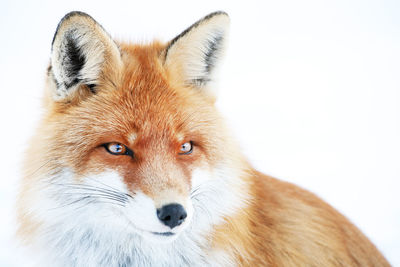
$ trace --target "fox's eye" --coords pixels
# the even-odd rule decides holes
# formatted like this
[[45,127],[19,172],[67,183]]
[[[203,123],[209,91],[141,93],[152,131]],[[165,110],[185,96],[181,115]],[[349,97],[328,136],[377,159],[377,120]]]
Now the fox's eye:
[[180,152],[180,154],[185,155],[190,154],[192,152],[193,148],[193,146],[192,141],[188,142],[187,142],[181,145]]
[[124,145],[120,143],[115,142],[111,142],[111,143],[104,144],[104,146],[108,152],[114,155],[133,155],[133,152]]

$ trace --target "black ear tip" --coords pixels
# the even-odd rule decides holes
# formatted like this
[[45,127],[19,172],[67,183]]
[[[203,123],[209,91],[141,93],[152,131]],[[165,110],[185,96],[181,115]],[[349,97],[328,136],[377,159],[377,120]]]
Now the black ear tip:
[[217,15],[224,15],[228,17],[229,17],[228,13],[224,11],[221,10],[217,11],[211,13],[204,18],[207,19],[213,17]]
[[62,24],[66,21],[73,17],[84,17],[88,18],[92,20],[94,20],[91,16],[84,12],[80,11],[72,11],[63,16],[65,17],[63,17],[59,22],[54,35],[53,37],[52,44],[53,45],[58,32]]
[[74,16],[76,16],[87,17],[92,18],[91,16],[84,12],[80,11],[72,11],[68,13],[61,19],[61,21],[66,20]]

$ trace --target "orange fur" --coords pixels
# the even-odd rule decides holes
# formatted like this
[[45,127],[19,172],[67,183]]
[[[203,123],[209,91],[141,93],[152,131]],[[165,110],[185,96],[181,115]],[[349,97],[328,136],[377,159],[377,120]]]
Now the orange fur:
[[[172,187],[178,195],[187,196],[190,189],[190,174],[194,169],[205,165],[214,166],[228,158],[242,171],[241,175],[244,185],[238,190],[247,198],[245,207],[230,216],[225,216],[225,223],[215,226],[208,237],[211,241],[211,246],[205,249],[210,256],[215,251],[224,251],[240,266],[390,266],[371,242],[343,216],[313,194],[291,184],[264,175],[254,170],[246,161],[229,135],[214,105],[214,97],[182,82],[184,78],[178,75],[179,71],[164,66],[166,44],[155,42],[148,45],[119,44],[122,64],[117,64],[112,59],[103,69],[102,75],[96,88],[97,92],[94,96],[86,85],[81,85],[76,94],[63,101],[52,101],[51,92],[54,88],[54,83],[49,77],[44,104],[46,112],[28,151],[19,203],[20,236],[29,241],[34,239],[36,228],[42,224],[30,216],[28,209],[30,201],[29,195],[30,187],[45,175],[55,170],[60,165],[74,170],[83,180],[85,175],[102,172],[107,168],[115,169],[123,178],[128,188],[139,188],[157,202],[158,192]],[[116,157],[106,153],[101,145],[108,142],[121,142],[134,151],[136,157]],[[197,150],[186,157],[178,155],[180,143],[193,139]],[[162,175],[156,182],[147,178]]]
[[230,249],[232,254],[240,261],[242,266],[389,266],[389,264],[372,243],[353,225],[343,216],[313,194],[287,182],[283,182],[252,170],[248,178],[252,184],[251,190],[254,200],[250,208],[238,214],[236,218],[226,218],[227,223],[215,230],[215,246],[222,249]]

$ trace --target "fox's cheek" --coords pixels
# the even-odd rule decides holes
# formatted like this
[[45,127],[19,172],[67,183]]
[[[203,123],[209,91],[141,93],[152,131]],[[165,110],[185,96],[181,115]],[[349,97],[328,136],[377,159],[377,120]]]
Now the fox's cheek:
[[212,176],[211,172],[208,168],[204,167],[199,167],[195,169],[194,169],[191,176],[191,187],[192,193],[197,188],[202,185],[204,185],[208,181],[210,180]]
[[80,160],[79,165],[75,165],[74,168],[77,173],[82,175],[95,174],[101,174],[110,170],[112,170],[120,176],[124,182],[126,180],[125,178],[128,174],[132,181],[135,176],[135,171],[137,168],[136,163],[131,156],[127,155],[112,155],[106,151],[105,147],[98,147],[92,151],[82,159]]

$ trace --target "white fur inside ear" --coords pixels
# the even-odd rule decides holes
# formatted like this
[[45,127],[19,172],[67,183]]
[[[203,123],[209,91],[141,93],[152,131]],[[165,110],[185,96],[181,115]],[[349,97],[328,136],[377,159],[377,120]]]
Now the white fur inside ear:
[[54,80],[56,87],[54,96],[56,100],[61,100],[73,94],[81,84],[92,85],[97,85],[105,68],[116,70],[119,69],[122,63],[118,46],[101,26],[90,16],[82,12],[70,12],[60,22],[55,34],[52,46],[51,67],[50,77]]
[[56,97],[63,98],[74,92],[80,83],[91,84],[95,84],[99,76],[104,59],[104,54],[105,48],[103,44],[95,35],[87,25],[74,25],[73,28],[63,33],[62,37],[55,40],[53,47],[51,60],[54,77],[56,79],[58,87]]
[[183,76],[183,82],[187,84],[199,87],[207,87],[214,79],[215,69],[224,52],[229,26],[229,18],[226,13],[219,12],[210,15],[199,21],[181,34],[171,41],[166,51],[166,59],[165,63],[168,69],[174,73],[174,75]]

